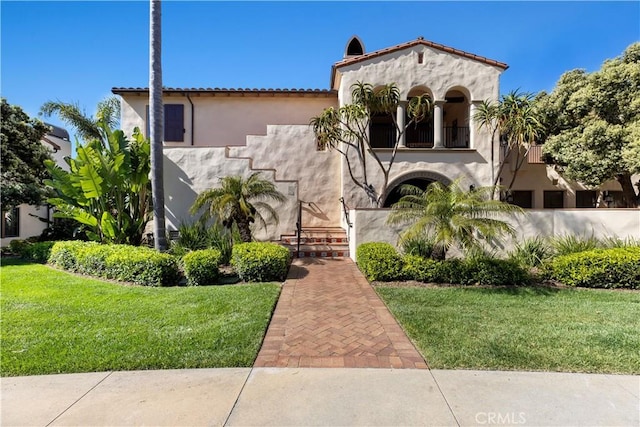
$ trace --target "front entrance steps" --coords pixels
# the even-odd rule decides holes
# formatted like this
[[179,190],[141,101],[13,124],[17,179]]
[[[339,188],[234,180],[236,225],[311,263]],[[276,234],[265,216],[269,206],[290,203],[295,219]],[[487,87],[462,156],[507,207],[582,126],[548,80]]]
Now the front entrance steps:
[[292,234],[282,235],[279,243],[290,250],[294,258],[340,258],[349,257],[349,246],[347,236],[345,230],[339,227],[307,227],[302,229],[300,239],[300,251],[298,254],[298,238],[296,234]]

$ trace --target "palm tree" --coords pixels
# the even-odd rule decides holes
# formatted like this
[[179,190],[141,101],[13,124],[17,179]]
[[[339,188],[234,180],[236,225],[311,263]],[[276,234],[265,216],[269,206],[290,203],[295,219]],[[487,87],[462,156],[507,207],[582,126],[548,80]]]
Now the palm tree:
[[149,111],[151,150],[151,177],[154,223],[153,221],[154,247],[161,252],[167,250],[164,197],[163,172],[163,129],[164,125],[163,116],[162,87],[161,44],[161,0],[150,0],[150,63],[149,86],[150,90]]
[[512,91],[501,97],[498,103],[483,101],[477,108],[473,118],[480,127],[484,127],[490,132],[492,144],[497,133],[504,147],[503,155],[499,165],[498,172],[494,177],[493,184],[495,189],[507,160],[511,157],[514,162],[514,171],[507,190],[511,189],[516,179],[518,172],[523,164],[531,147],[541,134],[543,127],[540,115],[535,107],[534,96],[529,93],[520,93],[516,91]]
[[85,142],[95,139],[99,139],[105,142],[105,136],[102,130],[102,123],[110,130],[114,130],[119,126],[120,112],[120,102],[118,98],[114,96],[110,96],[99,102],[97,106],[95,117],[88,116],[80,107],[78,103],[67,103],[59,101],[48,101],[43,104],[40,111],[46,118],[56,114],[59,118],[62,121],[75,129],[77,136]]
[[221,224],[230,229],[236,224],[243,242],[250,242],[252,237],[250,225],[256,221],[266,228],[267,222],[260,211],[264,211],[276,224],[278,220],[277,212],[265,201],[271,200],[279,202],[285,201],[286,197],[278,191],[272,182],[262,179],[259,172],[255,172],[246,179],[240,176],[231,176],[220,178],[221,187],[207,190],[198,195],[194,204],[191,208],[191,212],[195,215],[202,207],[206,207],[200,219],[204,221],[214,218]]
[[387,221],[390,224],[398,224],[407,223],[412,225],[403,233],[403,238],[424,235],[431,237],[435,240],[434,258],[444,259],[448,250],[455,245],[468,254],[483,247],[483,241],[489,242],[505,234],[514,235],[513,226],[498,218],[503,215],[523,212],[520,207],[496,200],[492,200],[493,187],[474,188],[467,191],[461,188],[459,179],[447,186],[439,182],[432,183],[424,191],[415,186],[405,185],[400,189],[404,196],[394,205]]

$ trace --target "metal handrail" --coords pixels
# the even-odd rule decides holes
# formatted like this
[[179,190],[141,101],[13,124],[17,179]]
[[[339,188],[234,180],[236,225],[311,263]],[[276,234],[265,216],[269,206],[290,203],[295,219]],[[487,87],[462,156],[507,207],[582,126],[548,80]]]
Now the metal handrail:
[[340,201],[342,205],[345,218],[347,224],[349,228],[352,228],[352,224],[349,219],[349,214],[348,209],[343,197],[342,197],[338,200]]
[[302,222],[302,201],[299,201],[298,208],[298,216],[296,224],[297,244],[296,258],[300,258],[300,244],[301,240]]

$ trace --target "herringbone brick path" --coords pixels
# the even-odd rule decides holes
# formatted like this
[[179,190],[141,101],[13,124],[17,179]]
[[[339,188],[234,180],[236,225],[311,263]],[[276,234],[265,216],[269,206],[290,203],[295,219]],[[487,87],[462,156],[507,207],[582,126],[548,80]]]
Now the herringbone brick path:
[[388,310],[353,262],[349,259],[326,259],[308,258],[294,260],[282,291],[262,347],[253,366],[260,367],[326,367],[391,368],[427,368],[427,365]]

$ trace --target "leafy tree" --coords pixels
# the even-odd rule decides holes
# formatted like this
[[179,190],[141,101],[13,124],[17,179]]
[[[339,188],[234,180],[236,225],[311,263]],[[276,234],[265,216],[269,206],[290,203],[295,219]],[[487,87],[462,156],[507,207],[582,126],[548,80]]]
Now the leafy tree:
[[30,118],[19,106],[9,104],[3,97],[1,103],[1,173],[2,179],[1,202],[2,210],[6,211],[21,204],[39,205],[47,194],[43,181],[48,175],[43,161],[50,158],[50,154],[46,147],[41,143],[41,139],[49,129],[39,120]]
[[80,145],[76,149],[76,158],[66,158],[70,171],[65,171],[50,160],[44,162],[53,179],[44,181],[54,189],[56,197],[47,200],[56,207],[55,217],[72,219],[84,225],[88,237],[93,240],[112,243],[125,243],[136,245],[140,243],[145,226],[148,220],[151,194],[149,181],[150,161],[150,148],[148,140],[144,138],[138,129],[134,130],[132,142],[127,139],[123,131],[119,130],[112,131],[105,123],[99,123],[102,137]]
[[513,227],[499,218],[505,214],[512,214],[524,212],[518,206],[491,199],[494,187],[481,187],[466,191],[460,185],[459,179],[447,186],[439,182],[432,183],[424,191],[412,185],[402,185],[401,190],[403,197],[393,206],[387,221],[391,224],[411,224],[403,234],[404,240],[417,236],[429,236],[435,243],[433,258],[444,259],[449,249],[455,245],[468,254],[483,248],[483,244],[499,238],[506,234],[514,235]]
[[[357,82],[351,86],[353,102],[336,109],[332,107],[326,109],[318,116],[312,118],[310,122],[320,147],[326,147],[338,151],[345,159],[350,177],[354,183],[365,192],[372,205],[380,207],[388,184],[389,176],[402,136],[408,127],[426,118],[431,110],[431,101],[426,94],[411,98],[407,106],[408,120],[402,127],[397,121],[397,108],[400,101],[400,93],[395,84],[390,84],[378,89],[367,83]],[[371,145],[369,130],[372,119],[375,114],[389,114],[396,131],[396,139],[393,145],[390,160],[385,165]],[[380,172],[383,177],[383,183],[377,190],[373,184],[373,180]],[[374,172],[369,168],[372,161]]]
[[623,190],[623,200],[626,207],[638,207],[639,200],[631,179],[634,173],[640,173],[640,43],[634,43],[628,47],[620,57],[605,61],[600,70],[590,73],[583,70],[573,70],[563,74],[552,92],[539,94],[537,102],[540,110],[545,112],[544,120],[546,141],[543,151],[548,158],[556,164],[563,175],[595,188],[608,180],[615,179]]
[[204,207],[205,209],[201,217],[202,222],[213,218],[230,229],[236,224],[243,242],[250,242],[252,238],[251,225],[257,219],[260,225],[266,228],[267,224],[264,215],[259,211],[264,211],[268,218],[278,222],[278,217],[276,212],[266,201],[273,201],[282,202],[286,200],[285,196],[277,190],[272,182],[262,179],[259,172],[254,172],[246,179],[240,176],[232,176],[220,178],[221,187],[207,190],[198,195],[190,211],[194,214]]
[[102,131],[102,125],[106,125],[111,130],[115,129],[119,126],[120,110],[120,102],[117,97],[112,96],[106,98],[98,103],[95,117],[88,116],[80,107],[77,103],[66,103],[59,101],[47,101],[41,108],[41,112],[46,118],[56,113],[59,119],[75,129],[78,136],[84,141],[90,141],[94,139],[101,139],[105,136]]
[[535,107],[534,98],[532,94],[513,91],[505,95],[502,95],[497,103],[489,101],[483,101],[477,108],[473,118],[479,126],[487,129],[491,135],[492,143],[498,135],[503,149],[499,163],[498,172],[493,181],[494,193],[506,163],[513,162],[513,173],[509,185],[505,188],[509,190],[513,187],[519,171],[527,157],[529,150],[543,130],[539,112]]
[[149,76],[150,82],[149,116],[151,137],[151,180],[153,199],[153,213],[154,221],[153,226],[155,248],[160,251],[168,250],[166,235],[164,197],[163,170],[163,125],[162,80],[161,51],[161,0],[150,0],[150,72]]

